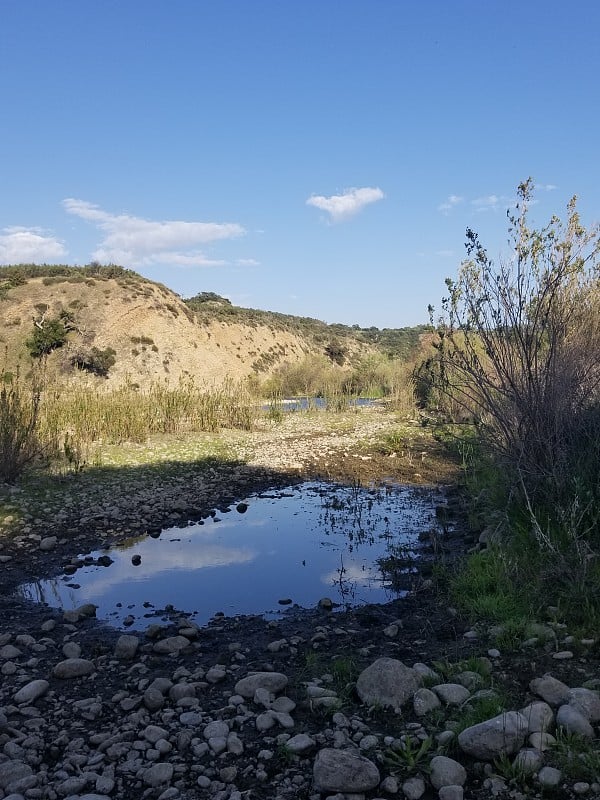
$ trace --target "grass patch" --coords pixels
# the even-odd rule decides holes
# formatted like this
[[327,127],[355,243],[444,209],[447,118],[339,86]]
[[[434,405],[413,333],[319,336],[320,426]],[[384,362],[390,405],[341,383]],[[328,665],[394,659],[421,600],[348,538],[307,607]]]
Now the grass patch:
[[384,755],[384,762],[390,771],[405,778],[418,774],[427,774],[429,770],[429,765],[431,758],[431,752],[434,747],[434,740],[430,737],[421,740],[405,735],[395,743],[393,747],[389,748]]
[[567,779],[592,782],[598,781],[600,774],[600,740],[587,738],[576,734],[568,734],[559,729],[556,734],[556,743],[546,754],[551,764],[561,770]]
[[532,610],[524,595],[515,584],[506,555],[499,550],[493,548],[472,555],[467,559],[457,573],[450,579],[450,589],[453,600],[460,609],[468,615],[494,623],[520,623],[529,618]]

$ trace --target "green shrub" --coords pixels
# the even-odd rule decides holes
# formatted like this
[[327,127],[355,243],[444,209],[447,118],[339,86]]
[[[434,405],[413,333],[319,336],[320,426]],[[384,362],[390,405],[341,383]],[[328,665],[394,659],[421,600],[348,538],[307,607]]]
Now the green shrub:
[[67,332],[64,322],[59,318],[55,318],[44,322],[34,326],[31,336],[25,342],[27,348],[31,356],[35,358],[39,358],[48,354],[55,349],[62,347],[67,341]]
[[113,348],[109,347],[102,350],[94,346],[89,350],[79,350],[71,356],[71,365],[79,369],[103,377],[107,377],[109,371],[116,361],[116,352]]
[[41,455],[42,449],[37,432],[41,390],[36,381],[29,387],[25,387],[18,374],[14,375],[5,372],[1,373],[0,397],[0,482],[13,483],[28,465]]

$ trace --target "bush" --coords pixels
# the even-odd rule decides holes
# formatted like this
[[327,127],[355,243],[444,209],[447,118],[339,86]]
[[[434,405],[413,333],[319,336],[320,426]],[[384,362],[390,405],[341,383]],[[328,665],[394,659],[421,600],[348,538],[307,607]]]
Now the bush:
[[65,311],[61,311],[58,317],[45,321],[43,313],[41,320],[34,322],[34,326],[31,337],[25,341],[27,349],[32,357],[37,358],[47,355],[52,351],[61,347],[65,344],[67,340],[68,332],[72,329],[73,318],[70,312]]
[[41,453],[42,449],[37,434],[37,428],[41,389],[35,380],[29,389],[25,388],[18,374],[14,375],[4,371],[0,376],[2,382],[0,390],[0,481],[12,483],[20,476],[26,466],[36,459]]
[[101,350],[94,346],[89,350],[79,350],[72,355],[70,361],[72,366],[84,371],[103,377],[107,377],[109,371],[116,361],[116,351],[111,347]]
[[600,246],[598,227],[587,231],[580,222],[574,197],[569,204],[566,224],[554,217],[540,230],[529,227],[528,212],[533,186],[531,179],[520,185],[518,211],[509,214],[512,254],[496,266],[472,229],[467,231],[467,255],[456,281],[447,280],[449,295],[443,302],[443,317],[439,320],[436,362],[423,377],[425,386],[432,385],[473,418],[481,440],[509,485],[502,509],[522,580],[529,582],[528,563],[542,579],[537,588],[548,597],[561,587],[577,585],[597,594],[595,557],[600,549]]
[[573,198],[565,227],[554,217],[543,230],[529,229],[527,215],[532,189],[531,179],[519,186],[519,215],[510,215],[513,256],[496,267],[474,232],[467,230],[467,251],[470,258],[463,263],[457,282],[447,281],[449,296],[444,302],[445,315],[439,327],[440,387],[471,412],[492,449],[518,471],[519,480],[529,492],[546,489],[562,491],[569,484],[582,448],[591,446],[595,459],[598,454],[596,439],[600,417],[600,246],[597,229],[588,232],[581,226]]

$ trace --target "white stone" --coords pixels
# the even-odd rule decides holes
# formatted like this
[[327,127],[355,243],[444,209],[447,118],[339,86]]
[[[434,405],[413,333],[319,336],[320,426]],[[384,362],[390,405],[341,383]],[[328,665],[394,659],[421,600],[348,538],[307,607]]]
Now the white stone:
[[48,681],[41,679],[30,681],[18,691],[14,695],[13,699],[15,703],[20,704],[25,703],[29,704],[35,702],[35,700],[44,695],[48,691],[49,685]]
[[542,732],[549,731],[554,722],[554,713],[548,703],[542,701],[538,701],[528,705],[519,711],[525,717],[528,726],[527,733]]
[[80,658],[69,658],[60,662],[54,667],[53,672],[54,677],[61,679],[68,679],[78,677],[86,676],[94,672],[95,668],[93,663],[88,660]]
[[435,789],[439,789],[445,786],[461,786],[465,783],[467,775],[465,768],[458,762],[453,759],[440,755],[433,758],[430,763],[430,780]]
[[570,689],[567,685],[550,675],[545,675],[540,678],[534,679],[530,682],[529,687],[532,692],[540,697],[552,706],[558,706],[569,701],[569,697]]
[[562,779],[562,774],[560,770],[549,766],[545,766],[540,769],[537,777],[540,784],[546,788],[554,788],[558,786]]
[[438,696],[441,701],[447,705],[457,706],[461,705],[471,696],[469,690],[457,683],[444,683],[432,687],[432,691]]
[[326,748],[318,752],[315,760],[313,770],[313,784],[315,791],[322,792],[362,793],[373,789],[380,783],[380,774],[374,763],[362,756],[347,750],[338,750]]
[[362,702],[370,706],[391,707],[394,711],[399,712],[402,706],[413,697],[421,682],[419,674],[398,660],[389,658],[380,658],[368,667],[359,675],[356,686],[356,690]]
[[499,715],[491,719],[465,729],[458,735],[458,742],[461,749],[469,755],[482,760],[491,761],[500,756],[513,754],[519,750],[525,741],[527,730],[527,721],[519,712],[511,711]]
[[557,726],[563,728],[569,733],[582,735],[587,738],[594,738],[594,732],[592,727],[588,720],[575,708],[571,705],[565,704],[558,709],[556,720]]
[[234,689],[235,693],[240,695],[245,698],[253,698],[255,693],[258,688],[262,688],[269,692],[275,694],[283,690],[288,685],[288,678],[284,674],[275,672],[258,672],[249,675],[237,682]]

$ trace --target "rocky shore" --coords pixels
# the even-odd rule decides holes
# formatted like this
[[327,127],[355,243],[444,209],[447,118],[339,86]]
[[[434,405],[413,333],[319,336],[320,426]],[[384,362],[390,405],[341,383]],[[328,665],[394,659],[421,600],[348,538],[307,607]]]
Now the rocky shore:
[[[9,494],[0,549],[0,800],[83,800],[216,798],[220,800],[372,800],[379,798],[478,800],[485,798],[600,797],[600,755],[596,747],[600,721],[598,639],[567,630],[551,613],[510,647],[501,630],[469,625],[451,608],[429,579],[418,580],[405,600],[333,613],[326,604],[270,622],[258,617],[215,617],[202,628],[176,609],[142,633],[124,633],[97,622],[92,605],[65,612],[27,603],[12,595],[21,579],[52,574],[89,547],[192,518],[265,487],[285,485],[305,474],[363,472],[365,479],[424,470],[415,460],[364,449],[365,433],[314,431],[310,440],[285,425],[258,441],[231,440],[240,460],[196,464],[192,461],[156,471],[127,467],[99,481],[97,474],[64,481],[25,503],[19,491]],[[371,437],[388,423],[364,415]]]

